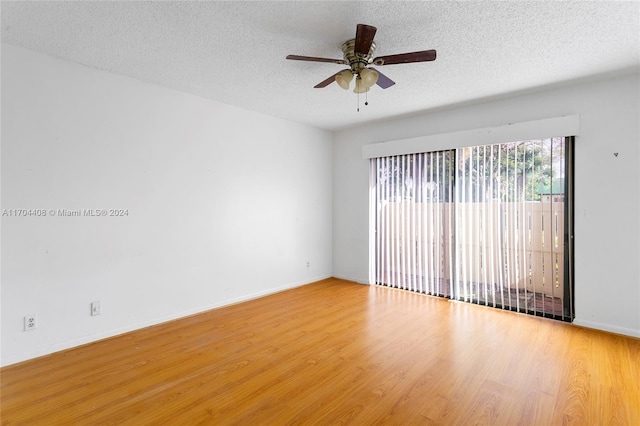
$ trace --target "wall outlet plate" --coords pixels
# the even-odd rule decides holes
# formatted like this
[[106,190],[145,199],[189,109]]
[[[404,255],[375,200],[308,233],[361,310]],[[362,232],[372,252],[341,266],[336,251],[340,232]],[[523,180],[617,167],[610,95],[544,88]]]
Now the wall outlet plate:
[[26,315],[24,318],[24,331],[29,331],[33,330],[37,328],[37,316],[35,315]]
[[100,301],[95,301],[91,303],[91,316],[96,316],[101,314],[101,306]]

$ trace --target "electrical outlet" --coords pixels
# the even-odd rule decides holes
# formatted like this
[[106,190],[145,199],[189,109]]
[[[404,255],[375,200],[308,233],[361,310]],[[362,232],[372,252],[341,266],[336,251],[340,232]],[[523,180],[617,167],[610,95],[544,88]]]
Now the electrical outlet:
[[309,268],[310,266],[310,261],[307,261],[306,264],[306,268]]
[[100,301],[95,301],[91,303],[91,316],[96,316],[101,314],[101,306]]
[[37,328],[37,316],[35,315],[28,315],[24,317],[24,331],[28,331],[33,330]]

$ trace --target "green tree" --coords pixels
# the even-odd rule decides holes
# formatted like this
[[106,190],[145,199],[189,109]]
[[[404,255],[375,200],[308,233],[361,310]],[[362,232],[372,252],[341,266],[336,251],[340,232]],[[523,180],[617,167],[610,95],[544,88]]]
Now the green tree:
[[458,151],[459,158],[457,176],[458,195],[467,202],[476,202],[497,199],[504,201],[541,201],[540,189],[541,185],[550,184],[552,178],[559,175],[558,164],[563,162],[562,138],[522,141],[464,148]]

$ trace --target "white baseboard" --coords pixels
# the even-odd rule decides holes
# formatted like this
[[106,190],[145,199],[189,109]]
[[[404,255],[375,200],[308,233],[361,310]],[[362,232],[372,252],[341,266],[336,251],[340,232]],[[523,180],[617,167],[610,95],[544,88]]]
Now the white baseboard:
[[604,323],[601,323],[578,319],[574,319],[573,324],[583,327],[599,330],[605,331],[609,332],[633,337],[640,338],[640,330],[622,327],[617,326]]
[[369,285],[368,278],[357,278],[344,275],[337,274],[333,274],[334,279],[335,278],[356,282],[356,283]]

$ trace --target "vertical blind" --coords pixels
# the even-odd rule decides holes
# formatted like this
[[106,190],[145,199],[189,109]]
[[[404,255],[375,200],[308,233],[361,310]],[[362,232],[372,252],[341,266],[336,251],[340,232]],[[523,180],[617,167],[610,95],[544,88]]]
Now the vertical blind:
[[568,177],[566,147],[568,138],[551,138],[547,139],[479,146],[443,151],[376,158],[371,160],[372,195],[371,215],[375,228],[372,247],[373,279],[378,284],[474,303],[569,320],[573,317],[569,270],[568,229],[564,224],[570,216],[567,204]]

